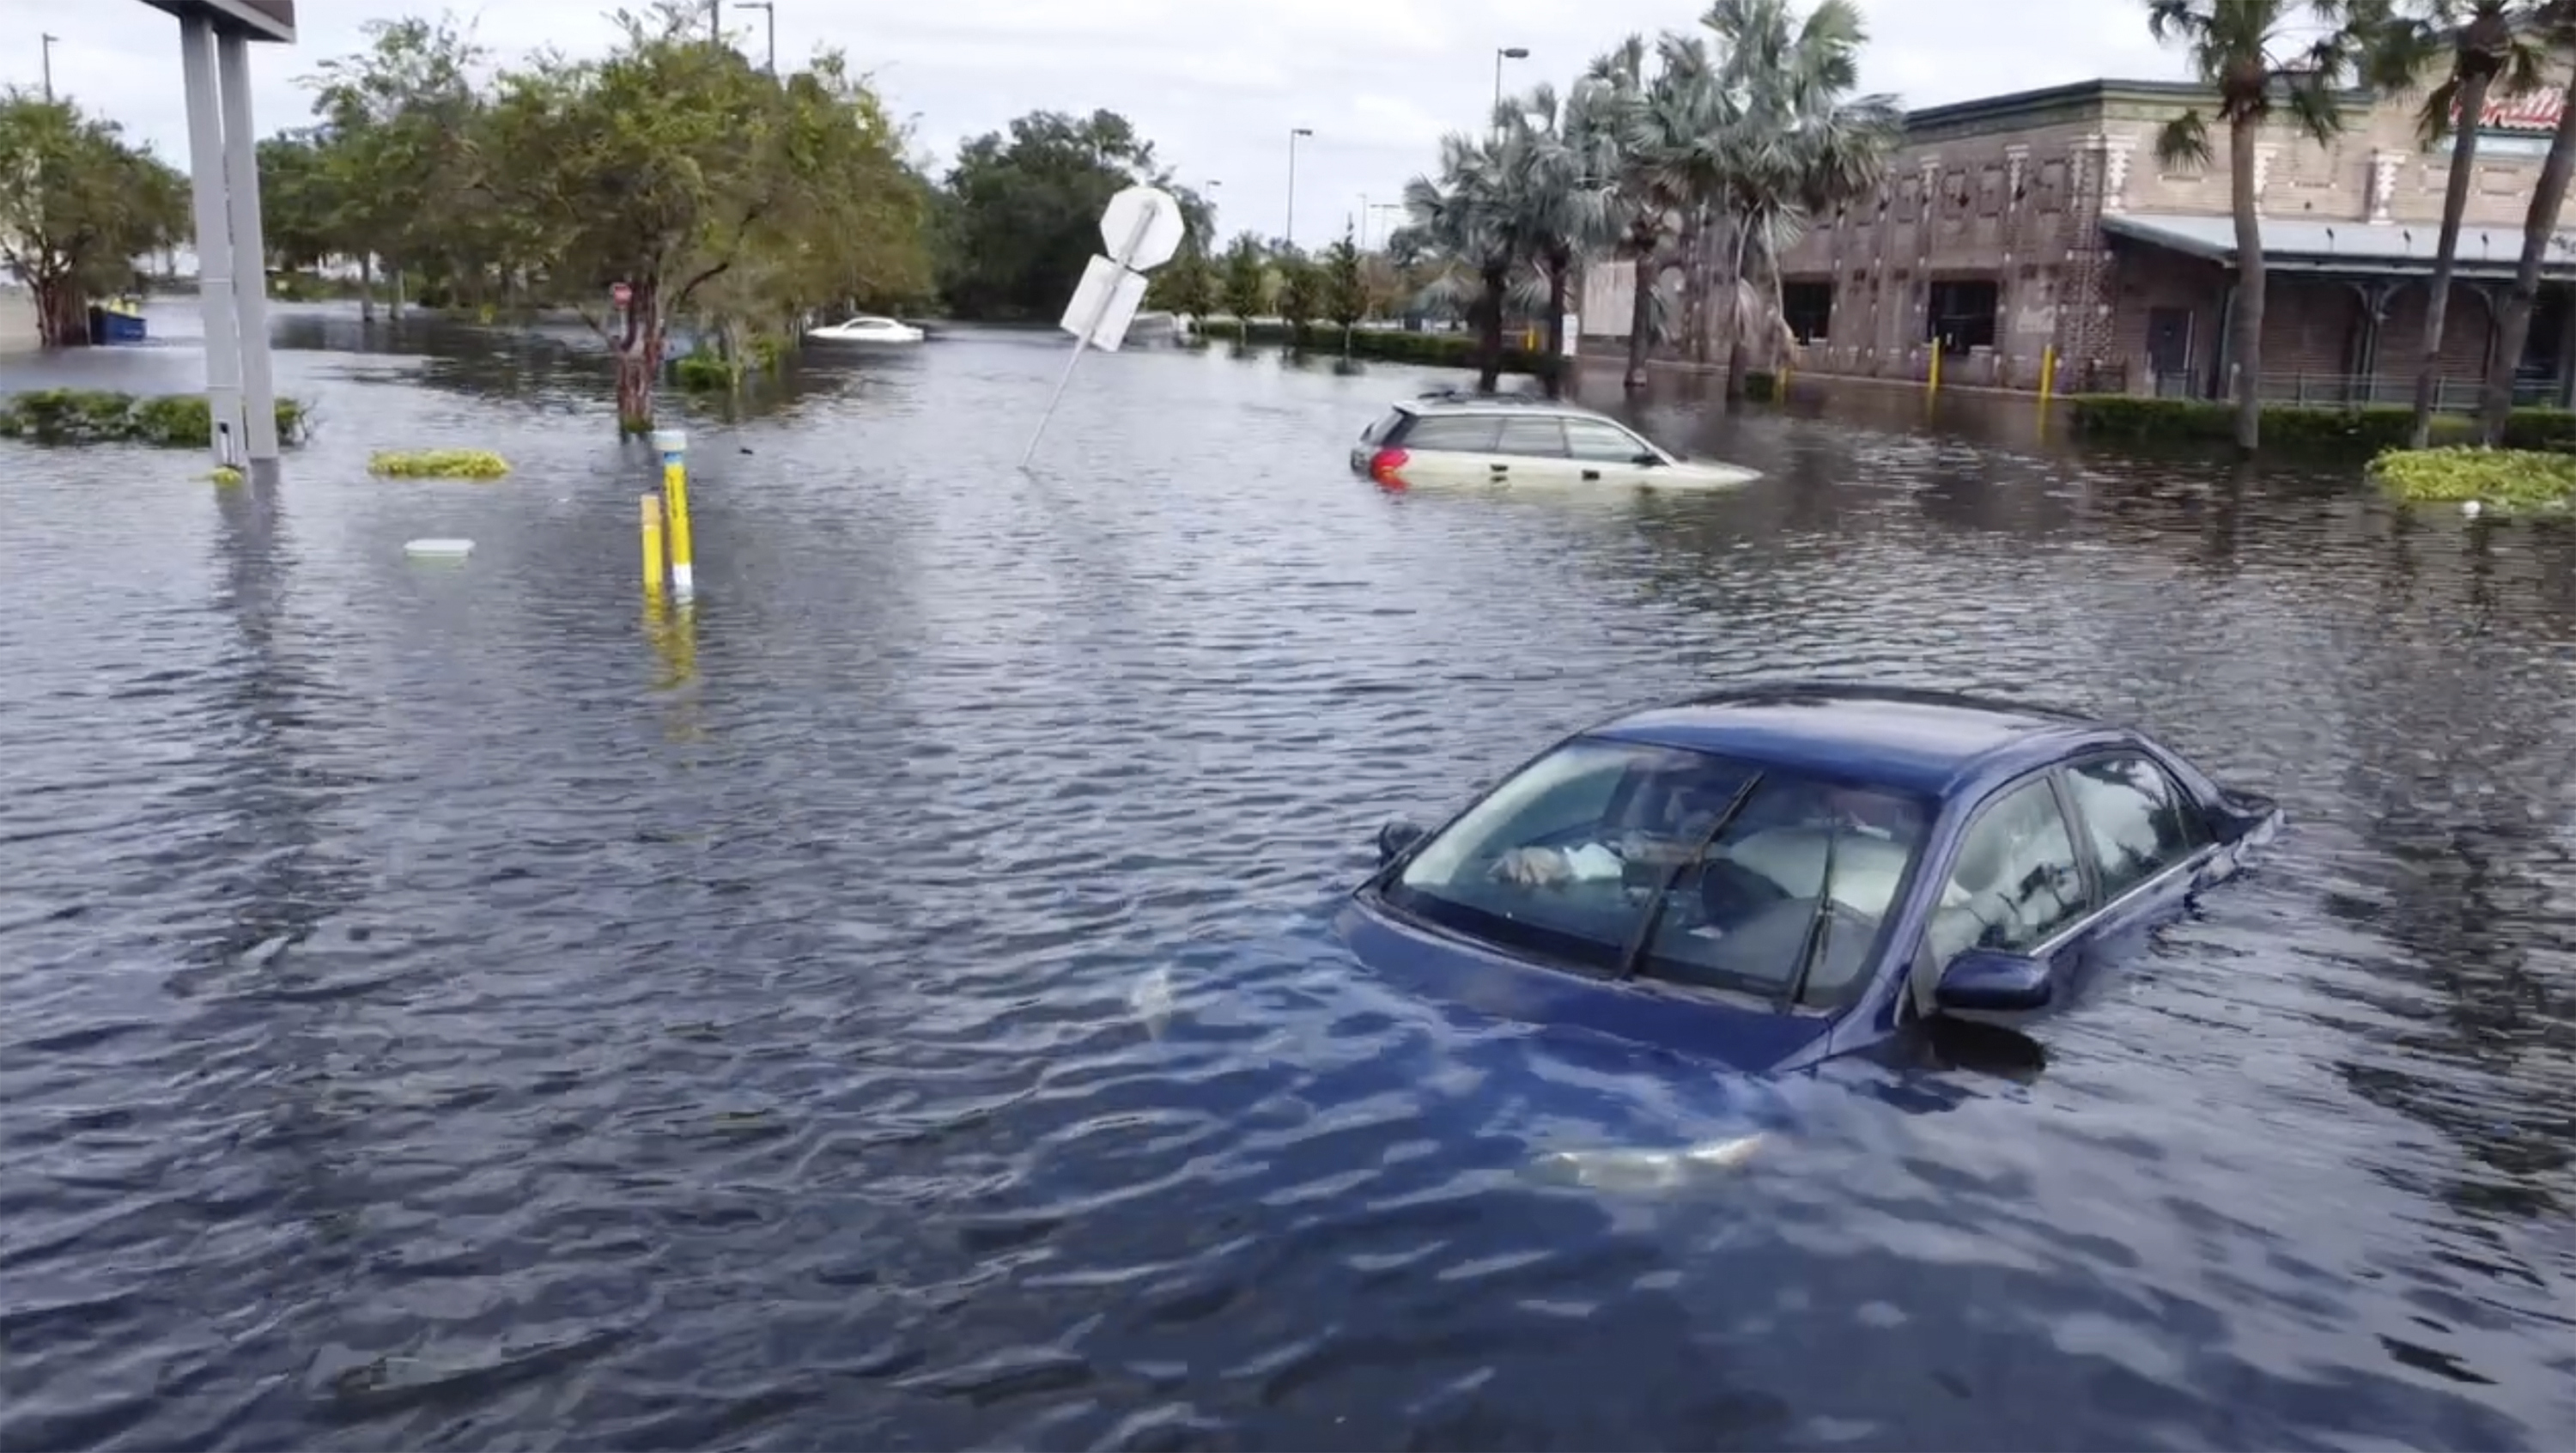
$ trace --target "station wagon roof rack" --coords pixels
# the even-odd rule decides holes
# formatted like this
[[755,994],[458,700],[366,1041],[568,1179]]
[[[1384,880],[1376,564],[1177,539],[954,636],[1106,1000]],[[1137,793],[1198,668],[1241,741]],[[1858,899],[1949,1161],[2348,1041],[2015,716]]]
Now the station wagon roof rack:
[[1503,405],[1538,405],[1563,406],[1563,401],[1549,399],[1540,394],[1522,392],[1506,393],[1500,392],[1486,393],[1449,386],[1424,391],[1414,397],[1416,402]]

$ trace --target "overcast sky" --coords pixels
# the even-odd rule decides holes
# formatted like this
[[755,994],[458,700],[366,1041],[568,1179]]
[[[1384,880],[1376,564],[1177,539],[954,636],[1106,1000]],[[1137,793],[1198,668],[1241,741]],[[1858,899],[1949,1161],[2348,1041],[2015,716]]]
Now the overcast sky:
[[[1221,230],[1277,233],[1288,219],[1290,127],[1314,129],[1297,147],[1295,233],[1309,247],[1331,239],[1368,199],[1383,203],[1431,161],[1441,132],[1479,125],[1491,98],[1497,47],[1527,46],[1530,59],[1504,62],[1507,88],[1566,78],[1628,33],[1694,26],[1699,9],[1688,0],[1129,0],[777,0],[777,49],[786,66],[822,43],[843,47],[915,127],[916,149],[947,160],[959,141],[1032,109],[1115,109],[1133,120],[1186,182],[1216,181]],[[1872,27],[1864,83],[1920,106],[2096,76],[2172,77],[2178,62],[2147,39],[2142,0],[1860,0]],[[0,0],[0,83],[37,83],[40,32],[52,32],[54,85],[184,165],[185,125],[174,21],[134,0]],[[547,43],[575,52],[604,47],[614,35],[606,0],[465,0],[447,7],[376,0],[301,0],[301,45],[256,49],[257,118],[263,132],[307,120],[310,96],[298,83],[321,59],[358,48],[364,19],[450,10],[503,59]],[[762,15],[727,2],[726,25],[756,56],[765,42]]]

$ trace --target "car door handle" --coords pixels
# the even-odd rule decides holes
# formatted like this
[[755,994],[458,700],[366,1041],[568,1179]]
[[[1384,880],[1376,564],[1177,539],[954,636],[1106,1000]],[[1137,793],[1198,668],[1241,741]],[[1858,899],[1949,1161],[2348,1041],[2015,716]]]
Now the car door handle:
[[1509,466],[1503,463],[1489,463],[1489,471],[1495,475],[1502,475],[1507,474]]
[[1580,475],[1582,481],[1597,481],[1602,477],[1597,469],[1583,469]]

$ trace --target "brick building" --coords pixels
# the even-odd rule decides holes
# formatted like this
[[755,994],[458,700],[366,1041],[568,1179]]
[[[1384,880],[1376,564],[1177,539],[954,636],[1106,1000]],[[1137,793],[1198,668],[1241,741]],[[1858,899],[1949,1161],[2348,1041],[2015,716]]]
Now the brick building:
[[[2214,128],[2208,167],[2169,169],[2156,160],[2153,141],[2164,121],[2211,97],[2190,83],[2093,81],[1913,111],[1881,191],[1824,220],[1782,258],[1784,313],[1801,342],[1793,361],[1805,372],[1921,379],[1939,338],[1945,382],[2035,389],[2046,349],[2057,351],[2060,387],[2212,397],[2228,390],[2227,325],[2235,258],[2226,136]],[[2258,150],[2256,176],[2268,275],[2263,354],[2266,395],[2324,401],[2409,398],[2448,166],[2448,142],[2427,150],[2416,131],[2417,98],[2354,93],[2346,102],[2346,131],[2324,146],[2282,125]],[[2497,308],[2519,258],[2524,210],[2560,109],[2556,89],[2487,107],[2443,344],[2445,406],[2466,407],[2486,375]],[[2576,379],[2576,232],[2563,232],[2553,247],[2517,386],[2527,401],[2567,402]],[[1621,262],[1590,270],[1581,317],[1601,343],[1624,342],[1634,270]]]

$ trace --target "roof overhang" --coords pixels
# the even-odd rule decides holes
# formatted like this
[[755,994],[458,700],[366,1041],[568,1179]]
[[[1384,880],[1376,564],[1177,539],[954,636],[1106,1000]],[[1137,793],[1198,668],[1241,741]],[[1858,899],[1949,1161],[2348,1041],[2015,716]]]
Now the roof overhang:
[[295,0],[144,0],[145,4],[175,16],[208,18],[221,30],[242,34],[248,39],[290,44],[296,41]]
[[[2369,223],[2325,223],[2304,219],[2266,219],[2263,254],[2266,270],[2362,277],[2431,276],[2438,228],[2431,224]],[[2105,214],[2100,220],[2106,234],[2232,267],[2237,259],[2232,217]],[[2466,279],[2509,280],[2517,270],[2522,244],[2521,228],[2464,228],[2454,258],[2454,275]],[[2543,276],[2576,279],[2576,231],[2559,231],[2543,257]]]

